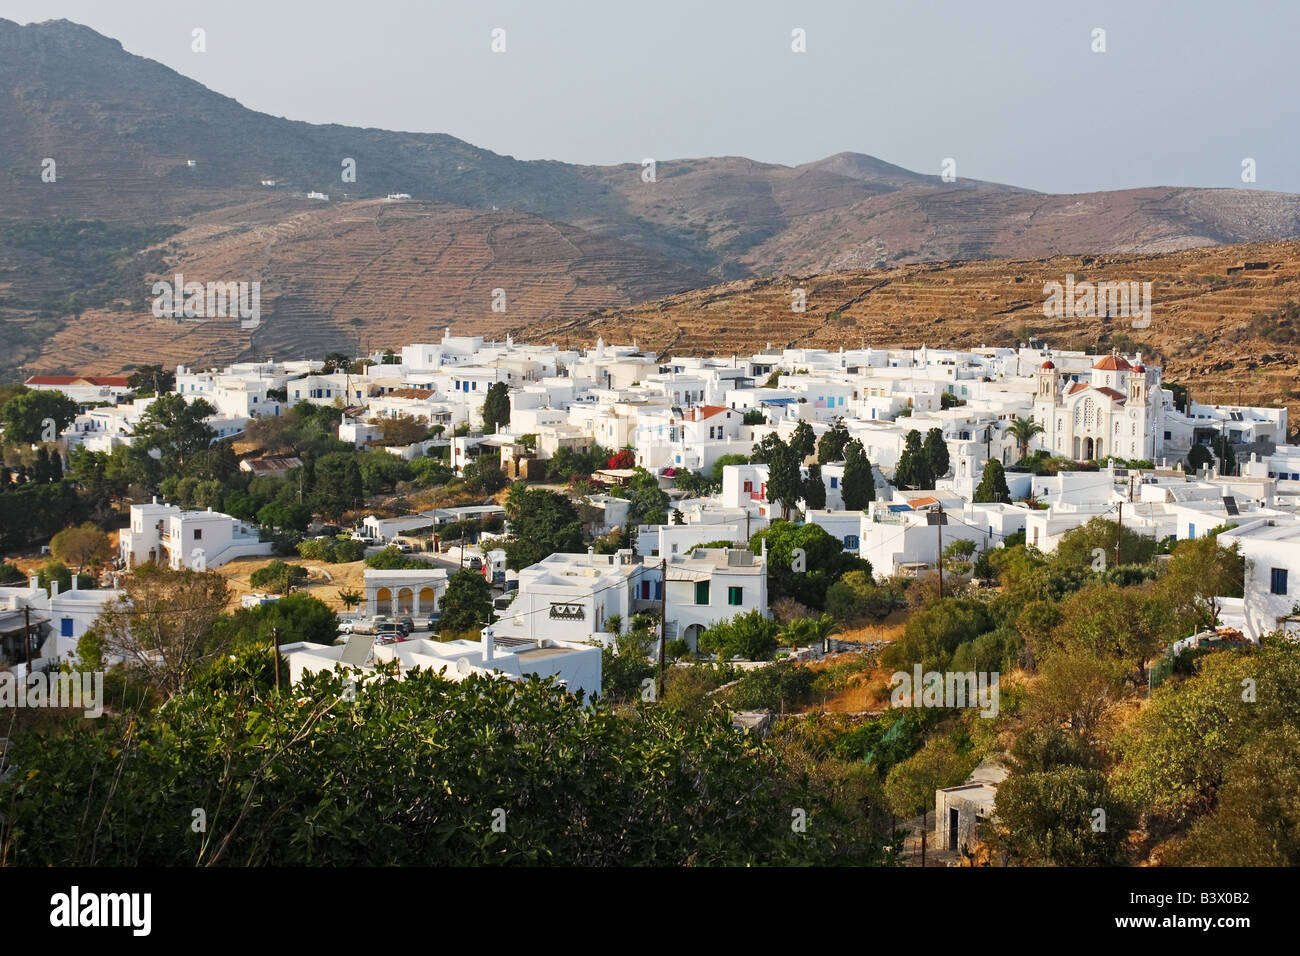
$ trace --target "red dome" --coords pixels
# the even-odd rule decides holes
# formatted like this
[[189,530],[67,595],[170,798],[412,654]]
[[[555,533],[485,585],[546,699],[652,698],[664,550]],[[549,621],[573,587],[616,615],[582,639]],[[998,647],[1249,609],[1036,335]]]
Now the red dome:
[[1139,364],[1131,370],[1135,373],[1145,373],[1146,370],[1144,365]]
[[1049,360],[1044,362],[1041,366],[1041,370],[1052,370],[1057,367]]

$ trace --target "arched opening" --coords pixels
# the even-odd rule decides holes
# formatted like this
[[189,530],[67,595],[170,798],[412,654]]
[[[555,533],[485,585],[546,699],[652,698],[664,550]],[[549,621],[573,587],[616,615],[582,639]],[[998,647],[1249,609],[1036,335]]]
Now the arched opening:
[[425,586],[419,591],[418,598],[418,606],[419,612],[427,614],[435,611],[437,602],[435,589]]
[[377,615],[389,615],[392,611],[392,597],[390,589],[386,587],[381,587],[376,590],[375,595],[375,605],[373,613]]
[[1084,460],[1091,460],[1095,457],[1094,450],[1094,440],[1090,437],[1084,438]]
[[1093,457],[1099,459],[1103,457],[1103,439],[1100,438],[1096,439],[1094,454]]
[[403,587],[397,591],[397,610],[399,614],[411,614],[413,609],[413,592],[411,588]]
[[698,624],[692,624],[687,627],[681,635],[687,642],[692,652],[697,652],[699,638],[703,631],[703,627]]

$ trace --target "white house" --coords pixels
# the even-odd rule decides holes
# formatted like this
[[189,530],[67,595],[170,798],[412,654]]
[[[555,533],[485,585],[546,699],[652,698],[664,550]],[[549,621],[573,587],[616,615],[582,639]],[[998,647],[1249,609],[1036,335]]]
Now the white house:
[[186,511],[174,505],[158,503],[156,496],[151,503],[131,505],[130,525],[119,534],[120,557],[126,567],[149,561],[173,568],[214,569],[238,557],[263,556],[272,554],[272,542],[263,542],[254,526],[226,514],[212,511]]

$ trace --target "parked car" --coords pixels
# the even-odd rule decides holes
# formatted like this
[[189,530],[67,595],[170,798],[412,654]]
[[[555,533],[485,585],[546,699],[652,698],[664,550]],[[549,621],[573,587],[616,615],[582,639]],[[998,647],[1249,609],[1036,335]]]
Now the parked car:
[[429,631],[435,631],[439,624],[441,615],[439,611],[430,612],[427,623]]
[[403,553],[411,553],[413,550],[411,544],[405,541],[396,541],[395,546]]
[[376,625],[376,633],[380,638],[389,637],[396,638],[400,632],[399,626],[394,622],[384,622]]
[[397,620],[398,630],[405,636],[409,635],[414,629],[414,620],[409,616],[403,616]]
[[341,634],[352,634],[358,622],[347,620],[349,621],[340,621],[338,628],[338,632]]
[[468,564],[468,570],[475,572],[481,572],[482,568],[482,560],[477,557],[470,557]]

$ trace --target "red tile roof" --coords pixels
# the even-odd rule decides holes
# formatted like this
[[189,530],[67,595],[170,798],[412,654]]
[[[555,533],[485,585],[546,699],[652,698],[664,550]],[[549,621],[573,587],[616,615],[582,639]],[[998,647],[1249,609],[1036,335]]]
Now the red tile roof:
[[1109,370],[1128,371],[1132,368],[1129,362],[1121,356],[1115,354],[1111,354],[1100,360],[1093,368],[1097,370]]
[[29,386],[37,385],[56,386],[92,386],[129,388],[129,380],[127,376],[30,376],[24,383]]
[[694,416],[692,420],[697,421],[703,421],[716,415],[723,412],[730,411],[730,409],[724,406],[703,405],[693,410]]
[[1108,387],[1100,387],[1095,390],[1100,392],[1120,404],[1126,403],[1126,396],[1119,392]]

